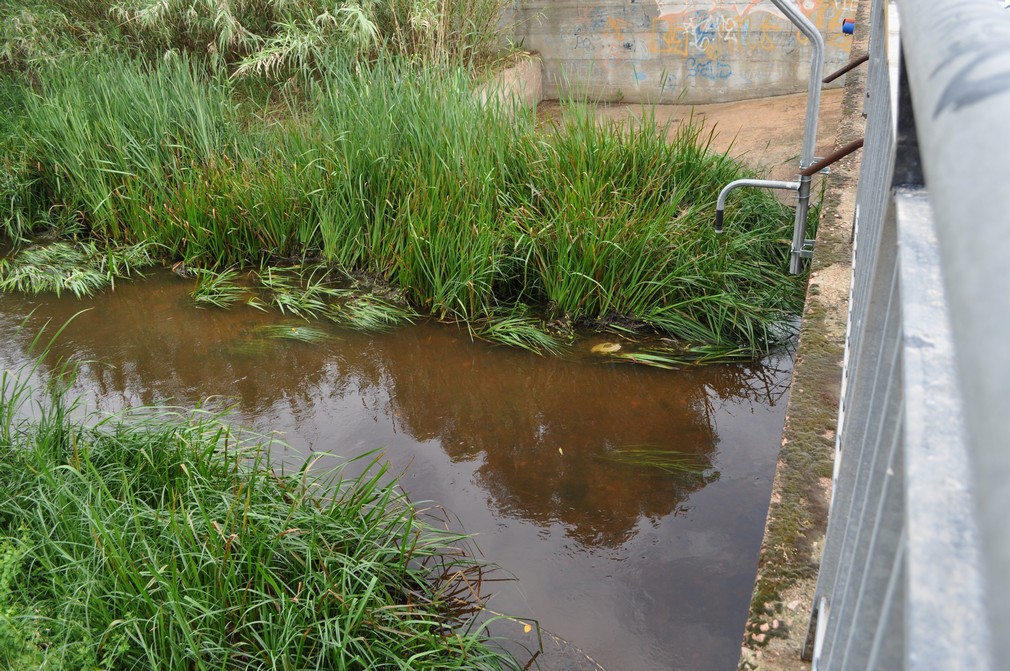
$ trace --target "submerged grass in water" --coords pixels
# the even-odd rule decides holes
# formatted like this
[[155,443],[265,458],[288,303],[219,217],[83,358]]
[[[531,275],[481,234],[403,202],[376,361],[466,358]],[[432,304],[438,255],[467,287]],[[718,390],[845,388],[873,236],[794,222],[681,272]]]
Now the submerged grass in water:
[[710,464],[691,454],[648,446],[630,446],[611,450],[597,457],[601,460],[636,468],[668,474],[682,474],[702,476],[712,480],[716,476]]
[[[239,271],[231,269],[219,272],[207,269],[197,270],[197,283],[190,295],[198,305],[226,308],[242,302],[259,310],[270,304],[283,314],[299,317],[305,320],[326,320],[343,327],[361,331],[385,331],[414,321],[418,315],[407,306],[361,289],[336,287],[329,283],[325,269],[317,267],[306,272],[301,268],[268,268],[257,274],[253,283],[239,283]],[[290,330],[298,334],[298,339],[308,342],[326,334],[322,330],[305,326],[295,329],[279,327],[262,327],[261,331],[281,337]],[[259,292],[263,293],[266,302],[259,296]]]
[[261,338],[270,338],[284,340],[290,340],[308,343],[321,342],[332,338],[331,334],[323,330],[302,324],[297,325],[287,324],[257,326],[253,331],[254,335]]
[[494,648],[474,618],[481,605],[479,591],[486,566],[464,552],[464,537],[426,521],[377,464],[360,477],[346,480],[338,471],[319,476],[307,468],[285,475],[271,470],[265,445],[242,440],[210,412],[177,413],[152,410],[84,422],[72,419],[73,405],[57,392],[26,420],[27,384],[4,371],[0,406],[0,658],[12,668],[68,671],[137,668],[180,669],[519,669],[514,659]]
[[537,353],[546,352],[554,354],[561,354],[566,348],[567,342],[561,338],[547,332],[542,321],[519,312],[517,314],[490,318],[472,327],[471,333],[482,339],[528,350]]
[[658,368],[673,369],[691,365],[729,363],[744,361],[754,358],[751,349],[731,346],[707,346],[703,345],[685,346],[681,344],[662,344],[642,347],[630,352],[616,352],[611,355],[613,360],[639,364]]
[[280,269],[268,267],[257,276],[258,282],[267,292],[270,304],[277,308],[282,314],[288,314],[306,319],[317,318],[327,311],[327,299],[335,298],[335,291],[310,277],[306,278],[298,269]]
[[413,322],[418,315],[409,308],[370,294],[350,290],[342,292],[337,303],[331,304],[326,314],[327,318],[341,326],[361,331],[384,331]]
[[204,269],[197,270],[197,283],[190,294],[193,300],[197,305],[227,308],[242,300],[249,301],[248,291],[237,283],[239,272],[233,269],[227,269],[220,272]]

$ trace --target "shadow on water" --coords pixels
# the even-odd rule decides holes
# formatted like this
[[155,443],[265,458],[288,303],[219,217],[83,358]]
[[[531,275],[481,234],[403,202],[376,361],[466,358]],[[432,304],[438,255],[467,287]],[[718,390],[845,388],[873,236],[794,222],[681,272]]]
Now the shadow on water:
[[[227,311],[195,309],[188,302],[189,283],[167,273],[157,273],[90,301],[0,297],[0,358],[7,368],[24,359],[29,338],[48,321],[59,325],[86,306],[53,349],[53,358],[72,358],[82,364],[77,384],[89,407],[112,411],[138,404],[194,405],[209,397],[227,398],[238,422],[277,432],[293,449],[284,459],[293,463],[314,450],[352,457],[378,447],[403,475],[402,485],[414,499],[435,501],[456,515],[487,557],[517,578],[491,600],[494,610],[529,616],[609,669],[733,669],[753,580],[781,425],[789,361],[686,369],[674,372],[605,363],[586,352],[558,360],[472,342],[464,332],[438,325],[422,325],[376,336],[330,330],[330,337],[312,344],[265,336],[261,327],[279,322],[278,316],[244,308]],[[700,473],[674,473],[608,459],[623,450],[644,450],[687,457]],[[549,656],[539,659],[542,668],[593,668],[551,664]],[[28,327],[19,333],[16,325],[26,317]]]

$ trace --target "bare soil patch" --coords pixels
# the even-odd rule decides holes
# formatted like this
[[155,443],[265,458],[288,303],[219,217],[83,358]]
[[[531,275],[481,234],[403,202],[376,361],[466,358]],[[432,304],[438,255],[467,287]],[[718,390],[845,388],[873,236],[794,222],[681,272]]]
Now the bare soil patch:
[[[718,151],[726,151],[767,179],[790,179],[798,173],[805,119],[807,95],[800,94],[707,105],[665,105],[645,106],[637,104],[602,104],[595,110],[598,118],[626,121],[641,117],[646,109],[653,110],[660,124],[670,122],[671,137],[679,124],[691,119],[702,120],[706,128],[713,132],[712,148]],[[834,147],[835,137],[842,114],[842,88],[822,92],[818,127],[817,156],[827,155]],[[541,103],[541,114],[558,119],[562,110],[557,102]]]

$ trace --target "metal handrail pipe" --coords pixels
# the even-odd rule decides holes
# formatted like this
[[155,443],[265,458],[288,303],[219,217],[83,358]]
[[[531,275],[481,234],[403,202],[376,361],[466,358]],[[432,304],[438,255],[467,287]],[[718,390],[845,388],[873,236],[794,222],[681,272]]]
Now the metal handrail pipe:
[[772,0],[773,4],[810,40],[813,51],[809,76],[805,127],[801,159],[801,169],[810,165],[814,159],[821,92],[821,81],[823,73],[825,45],[823,38],[817,28],[799,9],[796,4],[788,0]]
[[790,274],[799,274],[802,270],[803,251],[807,244],[806,235],[806,226],[810,200],[812,177],[808,175],[801,175],[797,195],[797,199],[790,256],[789,269]]
[[728,183],[720,192],[717,201],[716,217],[714,227],[717,233],[723,233],[723,223],[724,211],[728,194],[736,188],[745,187],[773,188],[778,189],[798,191],[801,185],[801,182],[752,179],[741,179]]
[[[813,52],[810,66],[805,124],[801,154],[800,169],[805,169],[813,163],[817,132],[825,47],[823,38],[814,24],[789,0],[770,0],[811,42]],[[809,207],[810,177],[802,176],[799,182],[775,182],[760,180],[739,180],[726,186],[720,195],[716,216],[716,231],[722,232],[723,209],[725,202],[725,194],[738,186],[759,186],[795,190],[797,194],[797,203],[794,223],[789,272],[793,274],[799,274],[806,243],[806,220]]]
[[[1010,126],[1010,12],[992,0],[896,0],[901,21],[900,32],[905,69],[911,89],[919,156],[933,214],[946,287],[966,420],[967,450],[976,481],[970,491],[979,516],[986,610],[993,635],[994,660],[1010,660],[1010,575],[1010,525],[1006,524],[1010,501],[1010,414],[1007,410],[1010,393],[1010,349],[1007,345],[1007,332],[1010,328],[1010,234],[1010,191],[1006,183],[1010,168]],[[918,555],[927,569],[939,580],[961,573]],[[938,630],[924,621],[910,628],[910,635],[921,633],[924,639]],[[927,541],[932,547],[943,543],[935,533]],[[934,594],[934,604],[953,600]],[[948,630],[948,640],[961,640]]]
[[868,61],[870,57],[869,52],[852,60],[844,66],[827,76],[823,78],[822,83],[826,84],[830,83],[849,72],[856,67]]
[[[798,8],[794,3],[786,0],[771,0],[810,41],[813,51],[810,67],[805,124],[800,166],[802,171],[813,163],[816,143],[823,71],[825,46],[823,38],[817,28]],[[806,243],[806,221],[809,208],[810,184],[810,177],[802,175],[797,192],[797,205],[795,214],[789,270],[792,275],[801,272],[803,250]]]

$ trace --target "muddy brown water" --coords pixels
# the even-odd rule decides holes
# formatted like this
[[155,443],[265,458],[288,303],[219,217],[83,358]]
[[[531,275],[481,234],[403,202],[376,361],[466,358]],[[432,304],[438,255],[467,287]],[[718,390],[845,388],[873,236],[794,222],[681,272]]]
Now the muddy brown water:
[[[464,331],[428,323],[374,336],[332,329],[330,340],[311,344],[261,337],[256,328],[289,320],[244,307],[227,311],[193,308],[187,296],[192,283],[162,271],[91,300],[0,296],[0,365],[11,370],[27,360],[30,339],[48,321],[52,329],[80,311],[54,346],[54,353],[80,362],[76,389],[87,408],[109,411],[137,405],[170,404],[191,407],[212,396],[233,404],[232,422],[275,433],[291,447],[282,455],[286,463],[298,464],[315,451],[350,457],[380,448],[412,499],[442,505],[474,539],[483,555],[516,579],[492,585],[491,610],[535,620],[548,633],[539,668],[626,671],[735,669],[756,567],[782,425],[790,363],[784,356],[757,364],[716,366],[668,371],[606,362],[588,353],[592,339],[562,360],[471,341]],[[600,458],[615,449],[644,446],[688,452],[712,466],[706,478],[669,475]],[[502,629],[534,646],[536,632]],[[325,457],[319,466],[337,463],[337,457]]]

